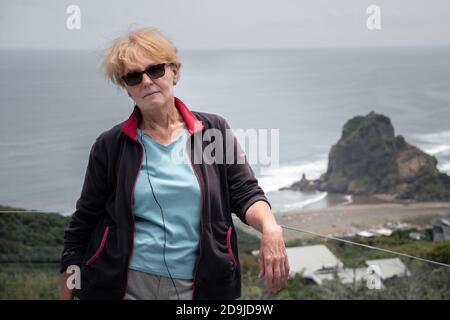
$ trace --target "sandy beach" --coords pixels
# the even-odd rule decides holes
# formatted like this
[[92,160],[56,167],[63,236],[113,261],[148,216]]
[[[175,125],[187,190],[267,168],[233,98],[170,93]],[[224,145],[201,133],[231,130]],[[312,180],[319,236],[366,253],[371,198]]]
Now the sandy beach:
[[[352,203],[335,206],[323,209],[305,209],[275,214],[277,221],[280,225],[288,226],[298,228],[322,234],[332,234],[346,232],[356,232],[389,222],[404,222],[422,226],[431,224],[431,220],[436,217],[450,217],[450,202],[422,202],[418,203],[400,202],[389,202],[377,203],[377,199],[360,199]],[[284,230],[285,240],[310,237],[308,234],[288,230]],[[237,224],[247,230],[252,229],[239,222]]]

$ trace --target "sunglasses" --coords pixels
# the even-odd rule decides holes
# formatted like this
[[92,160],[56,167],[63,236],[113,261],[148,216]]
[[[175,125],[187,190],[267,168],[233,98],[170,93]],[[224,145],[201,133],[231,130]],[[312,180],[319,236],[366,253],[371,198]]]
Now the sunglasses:
[[149,78],[153,80],[161,77],[165,75],[165,68],[166,64],[171,65],[170,63],[161,63],[163,64],[152,65],[148,67],[143,71],[136,71],[125,74],[127,75],[122,76],[123,81],[128,85],[130,86],[134,86],[140,84],[142,80],[143,76],[144,73],[148,75]]

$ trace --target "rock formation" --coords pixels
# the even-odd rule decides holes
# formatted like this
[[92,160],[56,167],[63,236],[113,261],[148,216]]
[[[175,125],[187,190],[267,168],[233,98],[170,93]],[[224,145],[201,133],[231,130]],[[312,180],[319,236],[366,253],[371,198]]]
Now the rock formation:
[[341,138],[330,150],[327,171],[318,180],[308,180],[304,174],[301,180],[284,189],[299,190],[305,191],[318,190],[338,193],[371,195],[378,194],[390,195],[394,198],[401,199],[413,199],[421,201],[430,201],[435,200],[450,201],[450,177],[438,171],[436,158],[407,143],[402,136],[395,136],[394,129],[389,118],[383,115],[372,112],[365,116],[357,116],[351,119],[344,125]]

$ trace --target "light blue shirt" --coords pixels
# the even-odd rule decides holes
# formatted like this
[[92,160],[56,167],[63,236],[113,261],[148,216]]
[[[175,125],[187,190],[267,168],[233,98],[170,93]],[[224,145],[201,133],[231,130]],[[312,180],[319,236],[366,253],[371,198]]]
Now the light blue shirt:
[[[134,191],[134,202],[133,211],[136,223],[135,228],[134,249],[130,265],[131,269],[168,277],[168,267],[173,278],[186,279],[192,279],[196,260],[199,252],[201,197],[199,184],[188,157],[186,143],[189,136],[187,129],[174,141],[168,145],[163,145],[155,141],[137,129],[137,138],[145,147],[145,153]],[[148,179],[148,174],[157,201],[154,199]],[[164,243],[165,243],[165,256],[166,266],[163,253]],[[161,210],[157,203],[161,206],[164,218],[164,223],[162,217]]]

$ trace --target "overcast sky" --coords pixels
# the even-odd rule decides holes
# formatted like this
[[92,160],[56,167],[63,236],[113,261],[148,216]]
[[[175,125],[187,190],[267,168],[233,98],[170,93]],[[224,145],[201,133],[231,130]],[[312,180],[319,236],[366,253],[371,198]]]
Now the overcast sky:
[[[204,48],[273,48],[385,46],[450,45],[450,0],[444,0],[243,0],[118,0],[0,0],[0,48],[81,48],[100,49],[105,47],[110,41],[135,27],[156,27],[171,39],[179,49]],[[381,30],[368,30],[365,23],[369,15],[366,12],[367,7],[373,4],[381,8]],[[70,30],[65,26],[69,15],[66,11],[69,5],[78,5],[81,11],[81,30]]]

